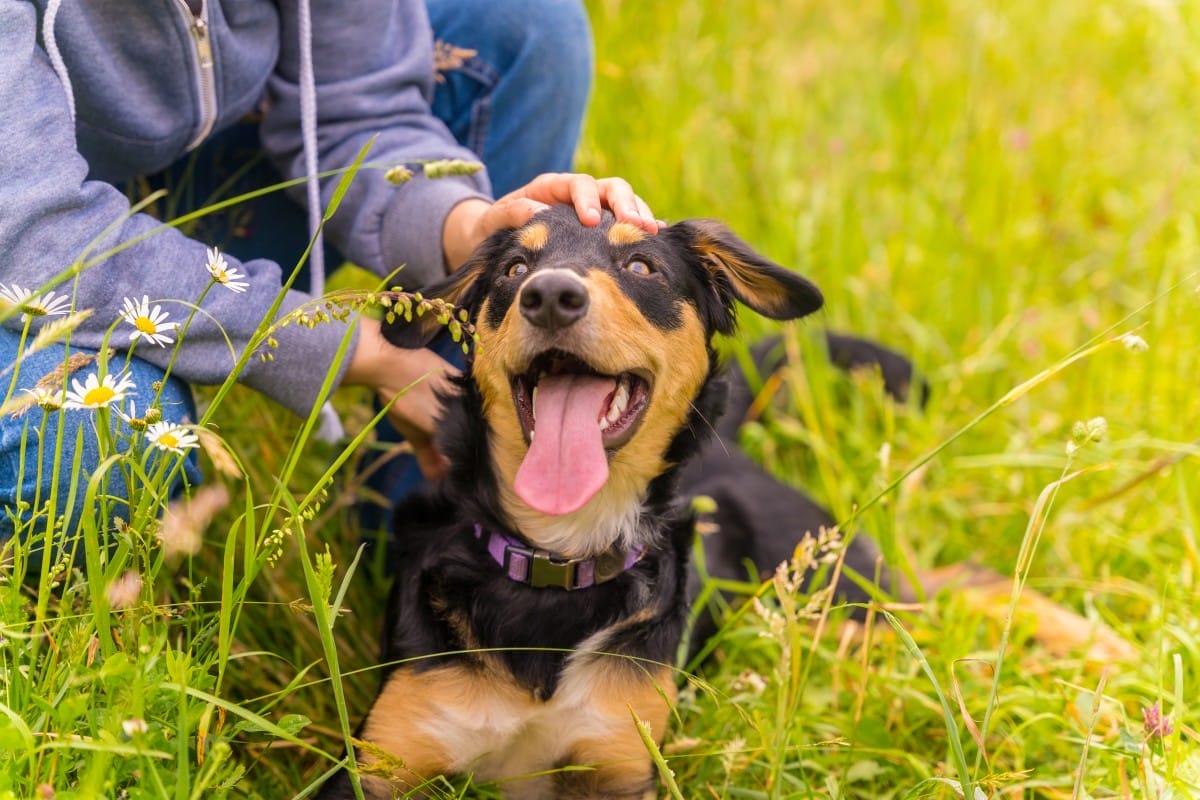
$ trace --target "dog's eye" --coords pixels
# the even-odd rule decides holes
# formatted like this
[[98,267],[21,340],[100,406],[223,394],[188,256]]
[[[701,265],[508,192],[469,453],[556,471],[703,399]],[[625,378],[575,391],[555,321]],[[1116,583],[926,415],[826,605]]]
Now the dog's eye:
[[528,272],[528,265],[523,261],[517,260],[508,267],[507,274],[510,277],[516,277],[524,274]]
[[626,265],[626,270],[640,276],[647,276],[652,274],[654,270],[645,262],[640,260],[633,260]]

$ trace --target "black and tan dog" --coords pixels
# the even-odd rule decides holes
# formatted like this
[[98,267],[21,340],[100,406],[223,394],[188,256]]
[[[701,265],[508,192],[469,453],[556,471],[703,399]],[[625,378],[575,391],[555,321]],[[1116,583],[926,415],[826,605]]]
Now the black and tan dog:
[[[688,219],[651,236],[607,217],[600,227],[586,229],[566,207],[545,211],[524,227],[495,235],[449,281],[427,293],[467,309],[480,341],[440,426],[440,444],[452,463],[447,479],[397,508],[398,566],[381,650],[386,672],[377,698],[359,730],[363,788],[373,799],[411,791],[438,774],[471,773],[479,780],[501,780],[508,796],[524,798],[637,798],[654,795],[654,768],[633,721],[636,715],[661,739],[676,689],[672,668],[688,613],[688,558],[695,530],[686,495],[697,488],[719,498],[721,532],[708,561],[745,577],[747,559],[768,571],[788,556],[803,534],[830,520],[815,504],[765,475],[726,444],[709,445],[727,396],[709,340],[734,331],[737,301],[773,319],[796,319],[818,310],[823,297],[809,281],[762,258],[719,222]],[[326,784],[321,798],[351,798],[350,778],[343,773]],[[413,347],[423,335],[416,324],[391,327],[389,339]],[[681,487],[684,464],[701,464]],[[855,556],[870,569],[870,553]]]

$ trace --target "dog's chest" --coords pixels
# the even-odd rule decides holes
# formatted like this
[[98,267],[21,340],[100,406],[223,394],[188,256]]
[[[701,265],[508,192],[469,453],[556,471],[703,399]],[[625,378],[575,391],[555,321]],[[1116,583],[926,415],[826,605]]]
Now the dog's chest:
[[[609,708],[595,697],[586,673],[573,676],[564,676],[556,692],[548,701],[538,701],[531,694],[512,691],[496,692],[467,708],[462,706],[445,709],[444,718],[429,725],[429,732],[443,740],[449,751],[456,754],[453,771],[463,773],[473,773],[480,779],[489,781],[539,773],[570,763],[579,742],[611,739],[622,727],[622,718],[614,719]],[[510,796],[535,798],[553,796],[551,783],[543,777],[519,781],[507,792]]]
[[567,658],[554,695],[544,701],[517,685],[497,664],[452,664],[425,671],[397,670],[386,682],[365,726],[364,736],[411,764],[424,762],[432,772],[470,774],[478,781],[504,780],[506,798],[555,798],[558,778],[552,771],[568,765],[606,762],[615,754],[622,754],[636,764],[641,746],[632,715],[648,722],[659,735],[666,723],[668,698],[674,697],[674,686],[667,669],[651,672],[620,657],[578,653]]

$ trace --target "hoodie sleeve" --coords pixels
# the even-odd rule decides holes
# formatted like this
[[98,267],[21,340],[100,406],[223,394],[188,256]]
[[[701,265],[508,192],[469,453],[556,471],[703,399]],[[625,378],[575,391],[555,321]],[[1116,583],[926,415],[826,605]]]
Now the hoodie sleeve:
[[[349,166],[370,138],[378,135],[366,160],[387,166],[420,160],[453,158],[479,160],[473,152],[460,146],[442,122],[432,115],[429,104],[433,91],[433,35],[422,0],[356,3],[352,13],[342,0],[310,0],[313,25],[313,68],[316,81],[319,162],[321,171]],[[444,219],[455,204],[472,197],[488,198],[490,186],[485,174],[429,180],[420,174],[398,188],[384,180],[382,169],[363,169],[356,177],[328,229],[332,239],[352,261],[382,276],[405,264],[398,283],[416,288],[444,276],[441,236]],[[281,48],[278,68],[268,84],[268,108],[262,131],[263,143],[287,178],[305,175],[300,119],[298,0],[281,2]],[[338,181],[335,177],[322,183],[322,200],[327,203]],[[296,200],[304,201],[303,187],[292,190]]]
[[[146,214],[133,214],[126,196],[108,183],[88,179],[88,166],[76,147],[67,96],[44,51],[37,44],[37,17],[33,3],[0,0],[0,159],[0,283],[37,290],[59,275],[68,275],[54,290],[72,296],[75,309],[94,309],[94,314],[71,335],[73,345],[99,349],[111,327],[110,345],[121,349],[131,341],[119,317],[122,299],[148,296],[170,314],[170,320],[183,322],[210,282],[205,247]],[[172,373],[189,382],[205,384],[223,383],[281,290],[280,267],[267,260],[240,262],[226,257],[229,265],[247,276],[248,289],[239,295],[222,286],[211,287],[186,334]],[[309,329],[292,324],[278,333],[272,361],[251,358],[238,380],[301,414],[308,413],[345,333],[344,325],[334,322]],[[136,346],[136,356],[165,368],[173,350],[141,342]],[[281,315],[311,300],[307,295],[289,291],[280,310]],[[91,258],[97,262],[71,276],[70,267]],[[19,325],[16,315],[5,324]],[[124,248],[103,258],[113,248]]]

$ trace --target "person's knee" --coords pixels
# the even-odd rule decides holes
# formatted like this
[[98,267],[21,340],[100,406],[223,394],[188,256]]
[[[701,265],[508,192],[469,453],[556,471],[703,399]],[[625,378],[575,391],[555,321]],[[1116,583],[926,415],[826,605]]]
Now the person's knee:
[[505,12],[523,23],[522,57],[527,63],[527,69],[531,69],[559,91],[576,93],[584,100],[591,86],[593,70],[593,50],[591,30],[586,11],[581,3],[574,0],[518,0],[511,4],[505,3]]
[[478,57],[503,76],[507,75],[517,80],[527,79],[538,84],[581,87],[585,93],[590,86],[592,71],[592,36],[586,9],[579,0],[508,0],[502,3],[486,0],[426,0],[436,38],[451,47],[475,50]]

